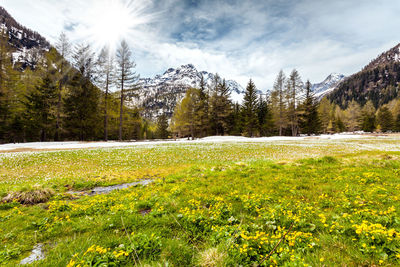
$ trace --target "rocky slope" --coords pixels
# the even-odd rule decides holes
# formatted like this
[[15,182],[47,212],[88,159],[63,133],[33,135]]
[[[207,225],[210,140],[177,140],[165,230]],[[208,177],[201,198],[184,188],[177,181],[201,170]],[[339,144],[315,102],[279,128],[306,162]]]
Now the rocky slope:
[[38,33],[31,30],[21,25],[2,7],[0,7],[0,31],[5,31],[8,36],[9,40],[8,41],[13,51],[13,64],[19,64],[18,67],[24,68],[29,67],[34,68],[42,53],[49,50],[50,46],[49,42],[43,37]]

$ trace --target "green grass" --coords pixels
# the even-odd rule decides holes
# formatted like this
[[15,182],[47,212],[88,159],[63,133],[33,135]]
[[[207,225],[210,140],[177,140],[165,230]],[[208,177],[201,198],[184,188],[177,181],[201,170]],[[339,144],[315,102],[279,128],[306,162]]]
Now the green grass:
[[[39,243],[44,244],[46,259],[35,263],[36,266],[96,265],[113,266],[235,266],[239,265],[292,266],[391,266],[400,264],[400,192],[400,162],[399,139],[367,139],[340,141],[307,140],[303,142],[191,144],[157,145],[119,149],[104,149],[12,154],[0,154],[0,196],[51,188],[54,193],[49,202],[36,205],[22,205],[16,201],[0,204],[0,266],[16,266]],[[65,192],[71,189],[78,190],[101,186],[130,182],[152,176],[156,181],[147,187],[139,186],[98,196],[83,196],[75,200]],[[282,238],[280,245],[273,249]]]

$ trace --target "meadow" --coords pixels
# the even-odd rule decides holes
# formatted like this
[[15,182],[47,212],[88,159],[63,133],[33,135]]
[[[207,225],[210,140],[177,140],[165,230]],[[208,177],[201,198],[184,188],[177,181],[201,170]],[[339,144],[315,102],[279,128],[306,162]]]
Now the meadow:
[[[299,141],[190,143],[180,144],[159,144],[140,146],[43,152],[0,153],[0,197],[4,200],[0,205],[0,266],[17,266],[39,244],[44,254],[43,259],[33,262],[32,266],[310,266],[400,266],[400,136],[389,136],[334,140],[322,140],[314,138]],[[99,195],[81,194],[76,191],[89,191],[94,187],[115,185],[143,180],[153,180],[146,186],[140,185]]]

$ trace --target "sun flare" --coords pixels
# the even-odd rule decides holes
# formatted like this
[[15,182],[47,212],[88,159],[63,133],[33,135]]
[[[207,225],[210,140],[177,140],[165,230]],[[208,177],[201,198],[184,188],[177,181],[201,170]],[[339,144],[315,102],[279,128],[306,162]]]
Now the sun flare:
[[[108,46],[112,49],[114,49],[122,39],[130,39],[136,32],[136,27],[142,24],[149,22],[150,17],[143,12],[143,1],[139,0],[103,0],[97,2],[90,11],[87,17],[87,33],[95,46],[100,47]],[[142,6],[142,8],[138,8],[138,6]]]

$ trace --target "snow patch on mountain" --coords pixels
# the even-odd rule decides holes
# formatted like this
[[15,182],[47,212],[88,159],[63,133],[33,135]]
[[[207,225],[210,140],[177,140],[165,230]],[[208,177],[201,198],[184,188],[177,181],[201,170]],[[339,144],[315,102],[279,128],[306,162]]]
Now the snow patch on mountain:
[[[190,88],[198,88],[200,83],[202,75],[208,87],[212,85],[215,75],[206,71],[198,71],[191,63],[177,68],[171,68],[167,70],[161,75],[157,75],[153,78],[143,78],[139,81],[141,88],[139,91],[139,97],[132,103],[139,106],[144,110],[143,115],[148,118],[155,118],[164,113],[171,117],[176,105],[184,98],[186,91]],[[238,83],[232,80],[227,80],[226,82],[231,92],[231,100],[234,102],[242,102],[246,90]]]

